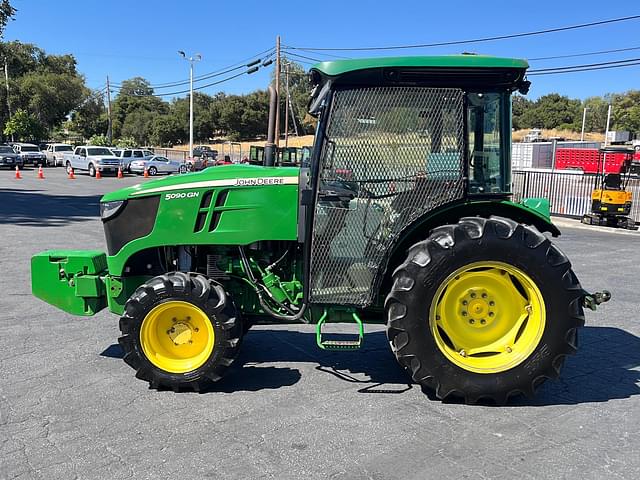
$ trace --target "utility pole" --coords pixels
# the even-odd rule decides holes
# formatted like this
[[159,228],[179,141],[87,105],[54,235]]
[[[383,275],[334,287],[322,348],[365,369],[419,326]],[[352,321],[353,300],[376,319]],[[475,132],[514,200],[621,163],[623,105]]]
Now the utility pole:
[[193,109],[194,111],[193,102],[193,73],[194,63],[201,60],[203,58],[200,54],[187,58],[184,51],[178,51],[179,54],[184,58],[189,61],[190,65],[190,103],[189,126],[189,158],[193,158]]
[[289,147],[288,146],[288,132],[289,124],[288,126],[289,110],[288,106],[289,104],[289,77],[288,62],[285,62],[284,66],[285,70],[285,92],[286,98],[285,103],[286,101],[285,110],[285,123],[284,121],[285,129],[285,148]]
[[[6,55],[4,58],[4,68],[5,78],[6,90],[7,98],[6,98],[8,113],[8,119],[12,118],[11,117],[11,111],[9,95],[10,92],[9,85],[8,68]],[[11,138],[11,140],[14,141],[14,137],[12,133]]]
[[604,147],[608,146],[607,145],[608,136],[610,124],[610,120],[612,107],[611,104],[609,104],[607,116],[606,126],[604,143]]
[[587,109],[589,108],[585,107],[583,111],[582,125],[581,134],[581,142],[584,141],[585,125]]
[[279,126],[280,116],[280,80],[281,58],[280,51],[280,37],[281,36],[277,35],[276,40],[276,57],[275,88],[277,99],[276,109],[275,126],[275,142],[276,150],[279,146],[279,138],[280,130]]
[[110,146],[112,143],[112,110],[111,106],[110,87],[109,76],[107,75],[106,79],[107,91],[106,89],[107,95],[107,102],[108,120],[107,139]]

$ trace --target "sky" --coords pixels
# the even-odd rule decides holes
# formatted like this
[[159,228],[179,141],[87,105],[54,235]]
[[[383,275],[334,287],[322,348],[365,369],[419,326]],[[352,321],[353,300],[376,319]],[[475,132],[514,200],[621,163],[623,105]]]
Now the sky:
[[[389,51],[319,52],[292,50],[286,48],[366,47],[441,42],[533,31],[640,14],[640,1],[621,0],[611,3],[588,0],[538,0],[534,2],[491,1],[361,1],[357,0],[291,1],[267,1],[239,0],[233,1],[101,0],[11,0],[18,13],[6,28],[4,39],[36,44],[48,53],[74,55],[89,87],[98,89],[104,87],[107,74],[116,86],[123,80],[136,76],[144,77],[154,85],[189,80],[189,64],[176,52],[183,49],[188,55],[200,53],[203,59],[195,64],[195,76],[218,71],[274,47],[276,36],[280,34],[284,54],[295,53],[314,59],[329,60],[334,55],[356,58],[376,56],[453,54],[465,51],[506,57],[533,58],[639,47],[631,51],[562,59],[530,61],[531,68],[544,68],[640,58],[640,19],[571,31],[501,41],[444,47]],[[547,93],[557,92],[577,99],[640,88],[640,65],[623,68],[556,75],[532,76],[529,97],[534,99]],[[251,75],[242,75],[230,81],[203,89],[207,93],[245,93],[267,87],[274,64]],[[242,68],[195,84],[202,85],[243,72]],[[155,89],[166,94],[187,89],[188,84]],[[313,61],[290,56],[291,60],[302,60],[307,70]]]

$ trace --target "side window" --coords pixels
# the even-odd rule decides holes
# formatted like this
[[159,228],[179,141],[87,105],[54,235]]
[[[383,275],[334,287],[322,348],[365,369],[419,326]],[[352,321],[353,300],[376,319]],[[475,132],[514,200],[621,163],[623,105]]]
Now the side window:
[[152,152],[148,150],[144,150],[144,152],[143,150],[144,156],[153,156],[153,152]]
[[137,158],[142,158],[143,156],[143,152],[139,150],[134,150],[133,152],[133,156]]
[[74,155],[80,155],[80,152],[81,148],[79,147],[77,147],[74,152]]
[[86,154],[86,149],[82,148],[81,148],[79,152],[79,155],[83,157],[86,157],[87,153]]
[[132,156],[132,152],[129,150],[125,150],[123,153],[123,157],[128,158]]

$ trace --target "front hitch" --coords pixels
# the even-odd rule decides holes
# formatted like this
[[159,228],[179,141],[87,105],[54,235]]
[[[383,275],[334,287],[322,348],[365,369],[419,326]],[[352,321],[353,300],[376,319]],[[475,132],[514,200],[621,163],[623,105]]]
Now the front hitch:
[[598,305],[607,302],[611,299],[611,293],[607,290],[603,290],[602,292],[598,292],[590,293],[583,290],[583,307],[588,308],[593,311],[596,311]]

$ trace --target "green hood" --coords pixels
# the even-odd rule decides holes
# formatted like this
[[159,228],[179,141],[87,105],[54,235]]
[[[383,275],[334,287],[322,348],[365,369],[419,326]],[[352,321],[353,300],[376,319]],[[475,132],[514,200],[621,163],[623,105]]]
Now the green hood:
[[154,194],[206,187],[227,186],[259,185],[264,184],[259,182],[277,182],[279,178],[298,177],[299,169],[295,167],[267,167],[251,165],[237,164],[212,167],[207,168],[203,171],[179,175],[173,175],[156,179],[118,190],[106,194],[102,197],[101,202],[116,201],[142,197]]

